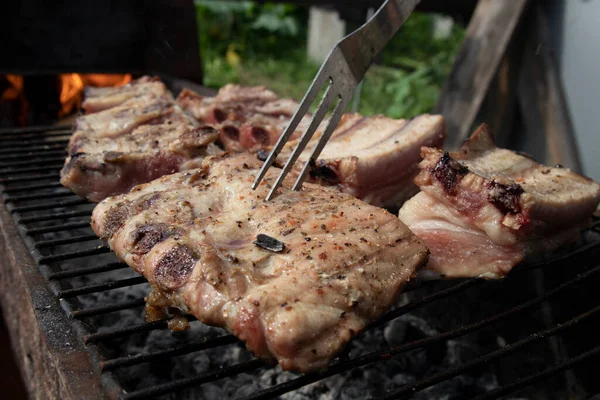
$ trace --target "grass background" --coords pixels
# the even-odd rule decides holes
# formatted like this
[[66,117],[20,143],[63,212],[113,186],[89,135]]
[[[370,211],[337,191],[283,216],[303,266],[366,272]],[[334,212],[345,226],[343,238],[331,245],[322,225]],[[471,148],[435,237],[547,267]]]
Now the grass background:
[[[257,4],[251,1],[225,1],[195,0],[200,48],[204,63],[205,85],[216,89],[228,83],[265,86],[282,96],[300,100],[320,67],[307,58],[306,45],[308,18],[308,9],[288,4]],[[404,118],[431,111],[437,100],[441,88],[449,73],[456,54],[464,36],[464,28],[454,23],[449,36],[442,38],[434,37],[433,25],[435,16],[430,14],[413,13],[398,33],[382,52],[379,63],[371,67],[366,76],[358,111],[364,115],[382,114],[395,118]]]

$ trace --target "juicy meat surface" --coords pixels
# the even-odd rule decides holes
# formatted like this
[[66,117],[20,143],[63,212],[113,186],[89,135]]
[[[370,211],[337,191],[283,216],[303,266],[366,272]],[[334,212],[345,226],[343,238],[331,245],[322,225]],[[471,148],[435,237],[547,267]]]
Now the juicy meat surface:
[[537,163],[528,157],[509,150],[496,148],[492,134],[485,126],[481,126],[457,153],[448,154],[433,148],[422,148],[423,161],[419,164],[421,170],[415,181],[422,191],[402,206],[399,216],[427,245],[431,252],[429,267],[447,276],[482,276],[492,278],[503,276],[528,255],[533,253],[552,250],[567,242],[575,240],[580,229],[587,225],[600,200],[600,185],[565,168],[552,168]]
[[[358,114],[345,114],[336,128],[307,179],[311,182],[335,187],[371,204],[397,210],[401,204],[419,190],[413,181],[418,171],[417,165],[420,159],[420,148],[424,146],[439,147],[443,146],[446,134],[444,119],[438,115],[423,115],[407,120],[402,119],[396,120],[382,116],[364,117]],[[190,91],[184,91],[177,99],[178,104],[200,121],[218,126],[221,131],[221,141],[227,150],[237,152],[245,150],[269,150],[276,142],[297,107],[297,103],[288,99],[280,99],[273,93],[261,87],[244,87],[236,85],[225,85],[216,97],[204,98]],[[298,128],[280,155],[279,162],[284,163],[300,139],[293,140],[304,131],[308,122],[307,118]],[[320,135],[319,130],[313,137],[295,165],[297,175],[308,158]]]
[[[68,156],[61,171],[61,183],[77,194],[96,202],[108,196],[127,192],[134,186],[180,170],[191,160],[219,151],[213,143],[218,137],[218,131],[208,126],[198,126],[197,122],[176,106],[170,94],[144,92],[138,96],[133,96],[122,103],[99,112],[78,117],[74,125],[74,132],[70,139],[68,147]],[[163,84],[154,80],[144,83],[135,83],[132,88],[149,84]],[[110,98],[113,92],[105,95]]]
[[[274,145],[285,128],[287,123],[295,111],[298,105],[294,100],[280,98],[273,92],[263,87],[249,87],[229,84],[222,87],[215,97],[204,97],[188,89],[184,89],[177,98],[177,103],[202,123],[210,124],[218,128],[221,132],[220,140],[226,150],[238,152],[246,150],[255,151],[261,148]],[[307,115],[301,122],[292,137],[298,137],[308,125],[309,118]]]
[[94,209],[91,225],[100,238],[106,239],[117,256],[146,277],[152,286],[151,305],[172,306],[194,315],[202,322],[228,328],[258,357],[276,358],[284,369],[305,372],[325,367],[350,339],[393,304],[404,285],[419,267],[427,262],[427,249],[398,218],[384,210],[367,204],[347,194],[314,184],[305,184],[303,191],[289,191],[289,180],[273,200],[266,203],[264,199],[278,172],[272,169],[256,191],[249,188],[262,163],[251,154],[209,156],[200,169],[177,173],[134,188],[130,193],[106,199]]
[[86,87],[84,91],[84,100],[81,107],[89,114],[105,110],[120,105],[126,101],[138,97],[143,97],[149,95],[156,97],[162,97],[170,95],[167,88],[157,77],[145,76],[120,87]]
[[150,93],[140,97],[135,97],[128,100],[119,105],[95,113],[82,115],[76,118],[73,128],[73,134],[71,138],[70,143],[77,141],[80,136],[99,138],[114,138],[129,133],[138,126],[151,122],[160,121],[173,112],[173,100],[170,94],[157,97]]
[[[345,114],[308,175],[308,181],[337,188],[373,205],[397,210],[408,199],[419,190],[413,181],[419,170],[420,150],[422,146],[430,146],[439,147],[443,146],[446,134],[445,123],[441,115],[421,115],[408,120],[402,119],[395,120],[381,115],[369,117],[365,117],[358,114]],[[318,140],[316,134],[301,155],[295,166],[298,175],[310,155]],[[293,140],[287,144],[283,152],[282,158],[291,153],[298,142]]]

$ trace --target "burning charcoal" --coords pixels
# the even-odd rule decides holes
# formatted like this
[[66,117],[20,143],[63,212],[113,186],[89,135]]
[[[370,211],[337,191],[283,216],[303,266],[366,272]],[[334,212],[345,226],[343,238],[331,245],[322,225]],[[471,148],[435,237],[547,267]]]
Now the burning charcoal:
[[275,252],[282,252],[285,247],[284,243],[274,238],[264,234],[258,234],[256,239],[253,243],[262,248],[268,250]]
[[256,154],[258,159],[262,161],[266,161],[267,157],[268,159],[269,152],[263,149],[259,149]]
[[407,328],[406,322],[399,319],[395,319],[386,325],[384,329],[384,336],[387,342],[391,346],[396,346],[400,345],[404,342],[406,334]]

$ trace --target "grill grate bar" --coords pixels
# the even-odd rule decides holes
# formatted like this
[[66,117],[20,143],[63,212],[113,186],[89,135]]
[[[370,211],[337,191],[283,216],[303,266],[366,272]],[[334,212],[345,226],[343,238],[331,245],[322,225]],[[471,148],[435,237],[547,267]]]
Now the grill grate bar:
[[54,143],[47,145],[37,145],[21,147],[12,147],[14,148],[0,150],[0,155],[22,154],[27,155],[38,154],[42,154],[49,151],[58,151],[56,150],[66,151],[64,147],[60,141],[58,145]]
[[[25,158],[32,156],[37,158],[41,158],[59,156],[63,156],[67,153],[64,149],[62,150],[55,150],[44,152],[40,154],[40,152],[33,152],[29,154],[23,154],[5,155],[1,158],[4,160],[17,160]],[[2,163],[0,166],[4,167],[5,166],[10,166],[10,163]]]
[[99,238],[95,235],[83,235],[75,236],[68,238],[63,238],[50,240],[40,241],[35,243],[35,247],[39,249],[46,247],[50,247],[69,244],[84,242],[89,241],[96,240]]
[[592,309],[556,326],[540,332],[531,335],[514,343],[480,357],[474,359],[463,364],[452,370],[446,371],[433,375],[414,383],[405,385],[378,398],[380,400],[386,400],[409,397],[415,392],[452,378],[468,371],[481,365],[489,363],[495,360],[513,353],[523,347],[527,345],[557,334],[574,326],[581,321],[600,311],[600,306],[597,306]]
[[234,335],[226,335],[198,342],[184,344],[164,350],[151,353],[141,354],[108,360],[101,363],[101,367],[102,371],[108,371],[123,367],[130,366],[153,361],[168,357],[172,357],[187,354],[194,352],[223,346],[235,343],[239,341]]
[[103,306],[93,307],[73,311],[71,314],[72,317],[78,319],[104,314],[117,311],[144,306],[145,302],[145,298],[140,298],[132,300]]
[[90,226],[90,222],[86,221],[79,222],[75,222],[58,225],[48,227],[34,228],[26,230],[29,236],[34,235],[55,232],[83,228],[87,228]]
[[81,268],[74,270],[68,270],[62,271],[52,272],[48,275],[48,279],[53,280],[57,280],[78,277],[86,275],[111,271],[115,270],[128,268],[128,265],[118,262],[114,262],[91,267]]
[[557,265],[566,261],[572,261],[574,257],[578,256],[582,256],[588,255],[588,253],[597,248],[600,248],[600,242],[596,242],[581,246],[576,250],[567,254],[545,261],[536,262],[521,266],[510,273],[514,275],[521,272],[530,271],[537,268],[546,267],[544,268],[551,267]]
[[445,297],[466,289],[477,284],[484,282],[483,279],[472,278],[464,281],[449,288],[424,296],[417,300],[412,301],[409,303],[385,314],[379,319],[370,325],[367,329],[371,329],[375,327],[380,326],[419,307]]
[[48,203],[36,205],[15,207],[12,210],[12,212],[21,212],[38,211],[66,207],[88,204],[86,200],[79,198],[75,198],[77,199],[59,202]]
[[48,172],[50,168],[51,169],[59,170],[62,166],[62,164],[58,164],[51,163],[53,164],[50,164],[45,167],[36,167],[22,168],[18,170],[2,171],[0,171],[0,173],[5,172],[9,172],[14,175],[16,174],[35,173],[41,173]]
[[84,210],[76,210],[78,211],[73,211],[58,213],[41,215],[29,217],[20,218],[19,222],[24,224],[26,223],[30,223],[47,221],[59,219],[66,219],[68,218],[90,216],[92,211]]
[[570,369],[577,364],[593,357],[600,356],[600,345],[599,345],[588,351],[573,357],[566,361],[555,365],[545,370],[532,374],[513,383],[491,391],[483,395],[476,398],[475,400],[481,400],[496,399],[508,393],[511,393],[522,388],[529,386],[537,382],[548,378],[566,370]]
[[[168,319],[149,322],[147,322],[112,331],[99,332],[85,336],[84,341],[86,344],[118,338],[123,336],[155,330],[160,330],[168,328]],[[190,322],[197,321],[195,317],[190,315],[186,315],[186,319]]]
[[63,197],[68,196],[73,194],[69,191],[62,191],[58,192],[39,194],[23,195],[15,196],[9,196],[5,202],[11,202],[13,203],[21,201],[37,200]]
[[39,257],[39,264],[46,264],[54,262],[61,261],[89,256],[94,255],[104,254],[110,252],[109,246],[104,245],[100,245],[93,248],[91,248],[72,252]]
[[1,146],[15,146],[18,148],[22,145],[24,149],[26,145],[27,146],[34,146],[57,145],[61,145],[66,148],[68,144],[68,140],[66,139],[51,140],[39,139],[37,140],[34,139],[30,140],[10,140],[0,141]]
[[196,386],[202,384],[218,380],[227,377],[236,375],[268,365],[264,360],[255,359],[250,361],[226,367],[222,367],[216,371],[208,372],[198,376],[176,380],[163,384],[140,390],[127,393],[121,396],[121,399],[126,400],[148,398],[153,397]]
[[[53,157],[55,156],[49,157],[43,156],[38,159],[33,159],[25,161],[17,161],[10,163],[0,163],[0,168],[5,169],[4,173],[13,173],[16,171],[13,167],[27,167],[31,165],[45,165],[57,163],[63,164],[65,159],[64,157]],[[18,157],[21,158],[26,158],[24,157]]]
[[19,186],[5,189],[3,192],[6,194],[8,194],[21,191],[26,191],[43,190],[64,187],[59,183],[52,183],[50,184],[43,184],[31,185]]
[[6,136],[3,135],[17,134],[21,135],[32,134],[36,134],[43,133],[46,135],[51,135],[49,134],[60,132],[64,134],[67,134],[71,132],[71,126],[64,126],[47,125],[43,126],[20,127],[4,128],[0,128],[0,141]]
[[58,295],[59,298],[69,298],[87,294],[101,292],[123,287],[132,286],[140,284],[147,283],[146,279],[141,276],[118,280],[104,283],[85,286],[76,288],[68,289],[59,292]]
[[30,139],[38,139],[41,137],[55,138],[56,137],[66,137],[70,136],[70,131],[55,131],[53,132],[48,132],[41,136],[35,133],[24,133],[16,135],[0,135],[0,143],[15,141],[22,141]]
[[18,182],[37,181],[48,180],[52,179],[53,180],[60,179],[60,173],[51,173],[44,175],[35,175],[20,177],[16,177],[0,178],[0,184],[4,184]]
[[340,362],[319,373],[307,374],[300,377],[263,390],[244,398],[253,400],[270,398],[286,393],[336,374],[367,365],[374,362],[387,360],[393,356],[438,342],[455,338],[477,330],[523,311],[540,303],[581,281],[595,273],[600,272],[600,265],[587,271],[541,295],[520,304],[512,308],[471,324],[460,327],[456,329],[422,339],[396,346],[380,351],[372,352],[347,361]]

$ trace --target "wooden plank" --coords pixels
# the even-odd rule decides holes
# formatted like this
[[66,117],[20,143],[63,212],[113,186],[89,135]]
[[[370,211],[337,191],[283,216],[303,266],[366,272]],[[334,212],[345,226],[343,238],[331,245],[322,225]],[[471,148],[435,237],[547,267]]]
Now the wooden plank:
[[559,74],[549,42],[549,34],[547,18],[540,6],[536,6],[535,13],[531,26],[531,33],[526,46],[519,83],[518,94],[521,111],[527,131],[531,136],[523,140],[530,146],[545,146],[545,164],[561,164],[577,172],[583,171],[575,138],[574,130],[566,102]]
[[[485,122],[491,128],[495,135],[497,146],[502,147],[511,147],[511,141],[515,133],[516,118],[518,111],[517,92],[523,54],[529,31],[526,22],[518,25],[496,72],[491,82],[474,122],[475,127]],[[523,17],[524,21],[528,20],[530,12],[526,11]]]
[[456,148],[471,133],[477,115],[490,85],[524,12],[529,0],[516,0],[508,2],[504,0],[480,0],[468,26],[465,39],[457,57],[449,78],[444,86],[435,110],[446,118],[448,130],[448,137],[447,144],[449,148]]
[[54,398],[59,399],[93,399],[116,398],[119,393],[115,390],[107,395],[101,383],[99,364],[91,360],[91,354],[78,337],[72,322],[63,310],[58,300],[50,290],[45,280],[40,273],[35,262],[26,247],[9,213],[4,205],[0,204],[0,283],[0,302],[20,371],[32,399]]

